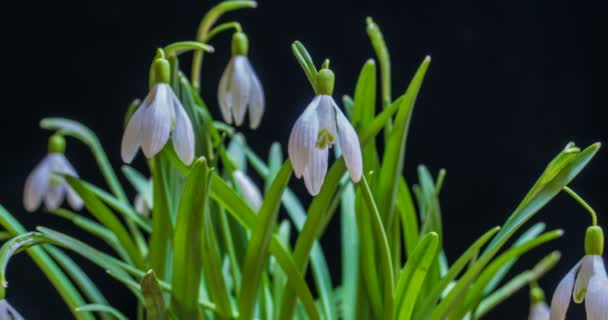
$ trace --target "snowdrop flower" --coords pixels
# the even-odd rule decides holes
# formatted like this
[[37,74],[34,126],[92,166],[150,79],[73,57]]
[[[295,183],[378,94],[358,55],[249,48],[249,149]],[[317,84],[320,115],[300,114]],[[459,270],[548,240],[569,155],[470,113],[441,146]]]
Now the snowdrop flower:
[[43,200],[47,209],[51,210],[56,209],[60,206],[67,194],[67,201],[74,210],[80,210],[83,205],[83,201],[59,174],[66,174],[77,177],[78,176],[75,170],[64,155],[65,147],[65,140],[60,134],[55,134],[49,138],[49,153],[34,169],[28,177],[25,184],[23,199],[25,209],[30,212],[36,211],[40,206]]
[[151,213],[153,202],[152,198],[153,196],[153,189],[152,191],[153,184],[151,179],[148,179],[145,188],[142,193],[138,193],[135,197],[133,203],[134,208],[136,212],[143,216],[148,217]]
[[265,101],[263,89],[260,82],[253,69],[247,57],[248,49],[248,40],[246,35],[241,32],[237,32],[233,35],[232,42],[232,56],[220,80],[218,88],[218,101],[223,118],[226,123],[232,124],[233,120],[237,126],[241,126],[244,121],[246,111],[249,110],[249,124],[250,128],[254,129],[258,127],[261,121],[265,106]]
[[249,206],[257,212],[260,208],[262,204],[262,198],[261,193],[259,189],[251,179],[250,177],[240,170],[236,170],[233,172],[233,176],[240,192]]
[[328,164],[329,149],[334,143],[338,143],[342,152],[348,170],[353,181],[357,182],[361,179],[362,171],[362,160],[361,149],[357,134],[348,120],[336,104],[331,95],[333,91],[334,75],[330,69],[321,69],[317,78],[317,90],[318,94],[307,107],[297,120],[291,132],[288,145],[288,152],[297,178],[304,177],[305,184],[310,194],[314,196],[318,194],[322,185],[327,172]]
[[579,263],[572,268],[560,282],[554,293],[551,304],[551,320],[563,320],[569,307],[571,296],[575,303],[579,304],[585,301],[585,307],[588,320],[604,320],[608,319],[608,280],[602,256],[604,243],[604,238],[602,229],[598,226],[588,227],[585,242],[585,250],[586,254]]
[[22,320],[24,319],[6,300],[2,299],[1,301],[0,299],[0,320]]
[[140,146],[145,156],[151,158],[161,151],[171,136],[173,145],[180,160],[186,164],[190,164],[194,158],[194,134],[191,122],[181,103],[169,85],[170,77],[170,66],[161,49],[151,67],[151,82],[153,86],[144,100],[131,117],[127,125],[122,138],[121,155],[124,162],[129,163],[133,160]]
[[531,300],[530,309],[528,320],[550,320],[550,310],[548,306],[545,301],[545,296],[543,290],[535,283],[531,284],[530,296]]

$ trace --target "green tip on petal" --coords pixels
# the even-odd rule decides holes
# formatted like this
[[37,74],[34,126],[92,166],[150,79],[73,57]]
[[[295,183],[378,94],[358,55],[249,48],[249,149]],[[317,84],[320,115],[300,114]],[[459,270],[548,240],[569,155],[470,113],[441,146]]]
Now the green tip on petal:
[[65,139],[62,134],[56,133],[51,136],[48,141],[48,152],[51,153],[63,153],[65,152],[66,144]]
[[249,44],[248,38],[246,34],[242,32],[236,32],[233,34],[232,41],[232,54],[235,55],[241,55],[245,56],[248,54]]
[[604,238],[603,229],[599,226],[592,226],[587,228],[585,239],[585,253],[588,255],[597,255],[602,256],[604,249]]

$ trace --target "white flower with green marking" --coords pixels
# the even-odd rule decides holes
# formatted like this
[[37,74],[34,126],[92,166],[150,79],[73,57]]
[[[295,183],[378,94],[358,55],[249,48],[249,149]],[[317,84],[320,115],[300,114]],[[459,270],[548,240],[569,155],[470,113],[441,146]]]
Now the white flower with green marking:
[[64,155],[65,145],[65,141],[63,137],[59,135],[53,135],[49,140],[49,152],[30,174],[26,181],[23,196],[23,201],[25,209],[30,212],[36,211],[43,201],[46,208],[50,210],[56,209],[60,207],[67,195],[68,204],[75,210],[80,210],[83,205],[83,201],[69,185],[61,175],[66,174],[71,176],[78,177],[78,175],[73,167]]
[[194,155],[194,133],[191,121],[179,100],[168,83],[170,78],[169,63],[165,58],[161,57],[156,59],[152,65],[151,75],[155,73],[155,83],[144,100],[131,117],[123,134],[121,149],[121,156],[124,162],[131,163],[140,147],[147,158],[151,158],[161,151],[171,136],[174,149],[181,161],[187,164],[193,163]]
[[233,35],[232,46],[233,55],[221,77],[218,88],[218,101],[223,119],[226,123],[230,124],[234,123],[238,126],[242,125],[244,121],[246,112],[249,111],[249,126],[253,129],[257,128],[261,122],[265,107],[265,99],[263,89],[260,82],[247,57],[248,45],[248,41],[246,36],[243,32],[238,32]]
[[550,310],[547,304],[544,301],[533,304],[530,308],[530,312],[529,315],[528,320],[549,320],[550,318]]
[[593,226],[587,229],[586,242],[586,254],[566,275],[560,282],[554,293],[551,304],[551,320],[564,320],[572,298],[577,305],[584,301],[588,320],[608,320],[608,278],[601,254],[603,250],[603,233],[601,228],[597,226]]
[[353,181],[357,182],[361,179],[362,171],[362,159],[360,143],[356,132],[345,115],[341,111],[330,94],[333,90],[333,73],[328,69],[322,69],[319,73],[320,83],[329,83],[325,85],[320,85],[320,94],[315,97],[297,120],[291,132],[288,145],[289,157],[292,163],[295,174],[297,178],[303,177],[307,189],[312,196],[317,195],[323,183],[328,167],[329,148],[335,143],[339,145],[347,168]]

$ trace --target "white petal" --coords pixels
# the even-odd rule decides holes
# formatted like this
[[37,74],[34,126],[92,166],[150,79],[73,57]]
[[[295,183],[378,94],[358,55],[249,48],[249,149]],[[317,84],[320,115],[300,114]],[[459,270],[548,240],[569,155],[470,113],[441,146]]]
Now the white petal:
[[65,197],[66,190],[66,186],[65,182],[54,181],[50,183],[49,182],[49,186],[45,195],[44,200],[45,205],[48,210],[53,210],[59,208]]
[[289,157],[292,163],[295,175],[298,179],[301,177],[305,168],[308,163],[311,154],[314,150],[318,133],[318,126],[319,126],[316,108],[320,99],[320,96],[316,96],[296,121],[290,135],[288,146],[288,151]]
[[262,198],[260,190],[250,178],[240,170],[233,171],[233,176],[238,186],[238,188],[247,203],[257,212],[262,204]]
[[84,204],[82,199],[78,195],[69,185],[66,185],[66,188],[67,200],[69,204],[74,210],[78,211],[82,209],[83,205]]
[[588,320],[608,320],[608,279],[605,273],[596,273],[589,281],[589,283],[585,299],[585,306]]
[[550,310],[546,303],[545,302],[541,302],[535,304],[531,306],[529,315],[528,320],[549,320],[550,318]]
[[320,95],[319,104],[317,108],[317,112],[319,120],[319,129],[325,129],[329,131],[333,135],[334,139],[337,139],[336,116],[335,108],[334,107],[335,103],[332,97],[327,95]]
[[150,158],[157,154],[164,146],[167,142],[170,135],[173,110],[170,92],[171,88],[167,84],[159,83],[154,87],[150,93],[154,98],[145,112],[142,125],[142,148],[146,157]]
[[305,184],[308,190],[311,195],[316,196],[319,192],[324,181],[325,176],[327,172],[328,162],[329,148],[321,149],[315,147],[314,152],[310,159],[308,164],[304,170],[303,175]]
[[250,79],[251,85],[250,90],[249,115],[249,121],[251,129],[255,129],[260,125],[265,108],[265,98],[262,86],[258,78],[249,61],[246,59],[246,66]]
[[551,320],[564,320],[567,311],[570,303],[573,288],[576,274],[581,265],[582,259],[581,262],[577,263],[566,275],[560,282],[555,291],[552,298],[551,305]]
[[24,206],[27,211],[32,212],[38,209],[43,197],[47,190],[51,175],[49,156],[47,155],[34,169],[27,178],[24,189],[23,198]]
[[0,320],[23,320],[24,318],[5,300],[0,300]]
[[142,134],[142,123],[144,114],[147,107],[148,106],[146,102],[143,102],[137,109],[133,114],[130,119],[126,128],[123,134],[121,148],[121,157],[124,162],[128,163],[132,162],[141,144]]
[[52,169],[54,172],[62,174],[67,174],[75,177],[79,177],[76,171],[69,161],[67,159],[64,154],[60,154],[56,153],[58,154],[51,154],[54,156],[53,161],[55,163]]
[[226,123],[231,124],[232,122],[231,107],[232,109],[232,101],[229,90],[228,86],[230,82],[233,75],[233,64],[234,57],[230,59],[230,60],[220,79],[218,87],[218,103],[220,107],[221,113],[223,118]]
[[361,178],[362,174],[362,159],[361,148],[358,136],[356,132],[349,121],[339,108],[335,105],[339,139],[339,145],[342,152],[345,163],[351,177],[354,182],[358,182]]
[[235,56],[234,59],[233,72],[229,90],[230,90],[232,102],[232,110],[235,122],[235,124],[239,126],[243,123],[250,97],[250,92],[251,84],[249,74],[246,66],[247,62],[247,58],[243,56]]
[[577,275],[574,288],[573,294],[573,298],[574,302],[579,304],[583,302],[587,288],[588,283],[590,278],[594,275],[594,256],[590,255],[583,256],[581,267]]
[[145,216],[149,216],[150,211],[143,197],[139,194],[137,194],[134,200],[134,207],[137,213],[138,212],[140,215]]
[[173,94],[175,119],[175,125],[172,137],[172,141],[176,152],[182,162],[189,165],[194,160],[194,134],[192,124],[187,113],[185,111],[183,107],[175,95]]

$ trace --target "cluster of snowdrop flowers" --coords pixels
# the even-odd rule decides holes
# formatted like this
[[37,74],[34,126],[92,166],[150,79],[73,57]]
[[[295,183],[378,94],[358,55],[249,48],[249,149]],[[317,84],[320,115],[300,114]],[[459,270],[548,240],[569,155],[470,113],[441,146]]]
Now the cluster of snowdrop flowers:
[[602,255],[604,247],[604,237],[602,228],[595,224],[587,229],[585,241],[585,255],[566,275],[560,282],[554,293],[551,304],[551,320],[561,320],[565,319],[571,298],[578,304],[585,302],[585,308],[588,320],[604,320],[608,319],[608,279],[606,272]]
[[163,52],[160,48],[151,67],[151,89],[146,97],[131,117],[127,125],[122,138],[121,155],[124,162],[131,163],[140,147],[147,158],[151,158],[163,149],[171,136],[174,149],[182,162],[189,164],[194,160],[194,132],[190,118],[169,84],[171,77],[170,65]]
[[38,165],[34,169],[28,177],[26,181],[23,196],[23,201],[25,209],[30,212],[36,211],[40,206],[43,201],[47,210],[53,210],[58,208],[63,202],[67,195],[68,204],[75,210],[80,210],[83,205],[83,201],[69,185],[61,175],[65,174],[78,177],[76,171],[64,155],[66,143],[64,137],[59,134],[54,134],[49,138],[48,149],[48,153]]
[[316,86],[318,94],[306,108],[302,114],[296,121],[290,135],[288,146],[289,157],[293,165],[294,171],[297,178],[303,177],[307,189],[312,196],[316,195],[320,192],[328,167],[329,149],[337,142],[342,152],[346,166],[353,181],[357,182],[361,179],[362,171],[362,159],[360,143],[356,132],[346,117],[337,105],[332,97],[334,82],[334,74],[330,69],[324,68],[319,71]]
[[251,129],[257,128],[261,122],[265,107],[265,99],[263,89],[260,82],[251,65],[247,56],[248,52],[248,39],[245,33],[241,32],[237,32],[233,34],[232,43],[232,56],[226,68],[221,77],[218,88],[218,101],[223,119],[226,123],[231,124],[234,122],[237,126],[241,126],[244,121],[246,112],[249,111],[249,125]]

